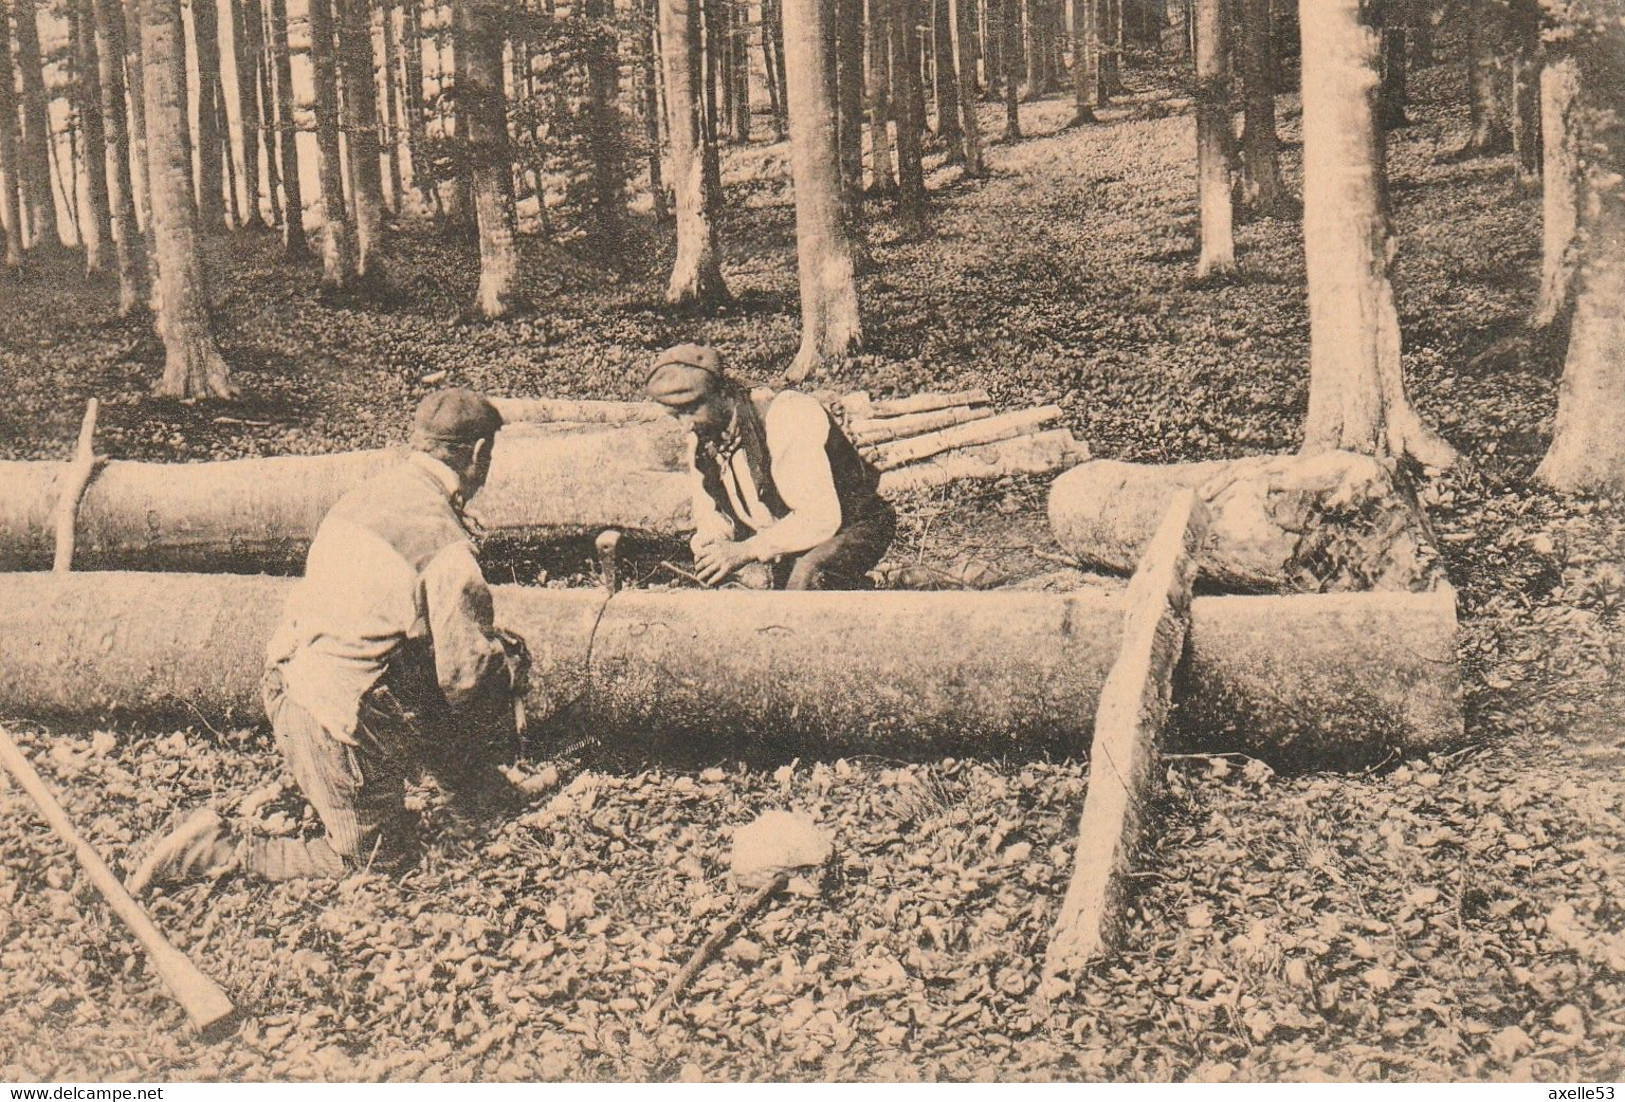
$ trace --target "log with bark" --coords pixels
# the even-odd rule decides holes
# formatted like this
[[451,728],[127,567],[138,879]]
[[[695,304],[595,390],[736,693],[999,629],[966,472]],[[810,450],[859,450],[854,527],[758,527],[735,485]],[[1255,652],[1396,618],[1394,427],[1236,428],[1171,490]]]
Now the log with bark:
[[1317,592],[1430,589],[1442,579],[1426,519],[1414,498],[1394,478],[1389,463],[1348,452],[1327,452],[1311,456],[1285,455],[1170,465],[1144,465],[1104,460],[1088,462],[1055,479],[1049,498],[1049,521],[1059,544],[1082,563],[1119,573],[1131,572],[1176,492],[1191,488],[1207,506],[1211,521],[1199,558],[1202,584],[1210,589]]
[[[526,705],[543,748],[581,733],[634,757],[725,754],[786,760],[794,754],[1081,753],[1122,633],[1124,601],[1120,593],[792,593],[560,590],[499,586],[494,589],[497,621],[527,638],[534,663]],[[1181,728],[1188,743],[1217,751],[1245,751],[1281,765],[1346,766],[1458,742],[1463,734],[1453,591],[1202,598],[1192,601],[1189,651],[1180,671]],[[258,689],[264,650],[293,581],[262,576],[109,573],[0,575],[0,713],[24,716],[186,718],[213,723],[257,723],[262,717]]]

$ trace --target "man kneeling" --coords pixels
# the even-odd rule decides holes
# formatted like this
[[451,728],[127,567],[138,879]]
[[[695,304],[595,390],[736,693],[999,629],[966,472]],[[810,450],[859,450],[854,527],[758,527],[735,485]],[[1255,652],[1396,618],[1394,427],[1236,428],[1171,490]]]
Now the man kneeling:
[[859,453],[817,398],[787,389],[760,404],[725,372],[720,355],[712,348],[687,343],[667,350],[655,358],[645,388],[652,399],[666,406],[692,434],[693,512],[696,530],[692,543],[699,578],[716,586],[752,563],[768,564],[774,588],[796,590],[872,588],[866,573],[883,557],[895,534],[896,512],[877,492],[879,474]]
[[417,410],[408,460],[346,493],[326,515],[308,553],[305,575],[290,595],[280,625],[269,646],[262,694],[283,761],[327,829],[322,839],[232,837],[215,811],[201,809],[157,844],[128,882],[133,894],[152,883],[180,881],[239,868],[268,879],[335,878],[356,867],[395,871],[414,865],[418,855],[417,823],[404,806],[404,779],[422,769],[435,775],[458,817],[471,821],[507,809],[516,794],[499,767],[517,749],[515,694],[522,694],[527,661],[522,641],[494,627],[492,602],[461,509],[484,486],[501,417],[488,400],[468,390],[445,390],[427,395]]

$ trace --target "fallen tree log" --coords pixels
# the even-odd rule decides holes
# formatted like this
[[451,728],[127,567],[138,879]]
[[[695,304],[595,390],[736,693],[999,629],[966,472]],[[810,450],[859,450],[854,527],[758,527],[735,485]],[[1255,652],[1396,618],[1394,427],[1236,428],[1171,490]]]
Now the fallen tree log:
[[[179,569],[282,571],[299,568],[317,524],[342,493],[400,458],[399,451],[377,450],[318,456],[279,457],[182,464],[111,461],[88,483],[78,510],[75,566],[101,569],[143,565]],[[641,535],[677,536],[689,528],[690,491],[682,471],[682,436],[673,423],[606,427],[516,425],[498,435],[489,482],[471,510],[491,535],[532,540],[591,534],[606,526]],[[53,509],[76,467],[64,463],[4,461],[0,471],[0,569],[44,569],[53,562]]]
[[670,420],[669,412],[662,406],[652,401],[624,401],[541,398],[506,398],[492,397],[491,400],[506,423],[538,422],[542,423],[555,422],[607,424],[621,424]]
[[889,470],[958,448],[993,443],[1026,434],[1062,417],[1061,407],[1050,405],[1031,409],[1017,410],[868,448],[862,449],[879,470]]
[[994,410],[990,407],[954,406],[943,409],[888,418],[873,418],[853,420],[846,425],[847,434],[854,444],[861,446],[871,446],[993,416]]
[[1095,459],[1055,479],[1049,497],[1049,520],[1058,543],[1081,562],[1117,573],[1131,572],[1169,502],[1181,490],[1194,490],[1207,507],[1211,521],[1199,560],[1202,580],[1217,587],[1244,591],[1357,592],[1372,590],[1426,591],[1442,580],[1426,519],[1412,496],[1397,486],[1387,467],[1369,456],[1333,451],[1312,456],[1278,455],[1196,463],[1145,465]]
[[1011,474],[1044,474],[1065,469],[1088,458],[1088,448],[1065,429],[1055,429],[990,444],[963,448],[940,454],[932,458],[883,472],[879,483],[882,494],[894,495],[926,489],[965,479],[989,479]]
[[[527,707],[544,739],[581,733],[633,754],[788,756],[795,754],[1080,753],[1122,632],[1123,599],[1116,593],[777,593],[556,590],[501,586],[494,588],[498,621],[526,637],[534,661]],[[1192,604],[1190,659],[1182,671],[1185,729],[1197,745],[1316,765],[1370,763],[1396,747],[1407,752],[1449,744],[1462,738],[1453,594],[1197,598]],[[264,649],[292,581],[261,576],[104,573],[0,575],[0,714],[98,719],[110,715],[252,723],[261,717],[258,689]]]

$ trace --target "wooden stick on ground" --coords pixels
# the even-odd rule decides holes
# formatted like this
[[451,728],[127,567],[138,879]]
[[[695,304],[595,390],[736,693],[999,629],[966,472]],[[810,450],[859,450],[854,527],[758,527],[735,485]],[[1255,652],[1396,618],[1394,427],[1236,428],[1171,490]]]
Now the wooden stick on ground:
[[1030,409],[1018,410],[954,426],[935,432],[894,441],[866,450],[879,470],[888,470],[957,448],[992,443],[1024,435],[1062,417],[1062,410],[1055,404]]
[[658,1026],[666,1011],[694,980],[712,956],[737,930],[750,917],[775,894],[788,884],[789,874],[782,871],[760,888],[736,911],[714,922],[705,940],[694,951],[681,969],[646,1013],[642,1023],[645,1030],[652,1030]]
[[153,969],[179,1002],[201,1034],[216,1036],[232,1023],[236,1010],[225,992],[170,943],[95,850],[75,830],[62,808],[5,728],[0,728],[0,762],[32,799],[56,835],[68,845],[94,887],[145,948]]
[[71,570],[75,547],[78,510],[88,484],[102,461],[93,452],[93,440],[99,409],[99,400],[93,397],[88,401],[73,459],[63,470],[61,487],[55,508],[55,550],[52,572],[65,573]]
[[988,404],[992,399],[986,390],[978,388],[959,392],[920,394],[897,399],[871,400],[866,392],[855,392],[841,397],[840,402],[847,416],[853,419],[865,419],[897,416],[930,411],[957,406]]

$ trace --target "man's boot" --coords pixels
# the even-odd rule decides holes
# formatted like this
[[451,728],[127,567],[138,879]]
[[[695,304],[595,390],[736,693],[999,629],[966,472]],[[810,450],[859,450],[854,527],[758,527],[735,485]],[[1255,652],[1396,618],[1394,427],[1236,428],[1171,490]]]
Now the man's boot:
[[217,877],[236,868],[240,859],[235,841],[225,837],[224,822],[215,810],[204,808],[194,812],[178,826],[156,841],[147,856],[127,879],[125,886],[132,896],[139,896],[151,884],[178,883],[206,877]]

